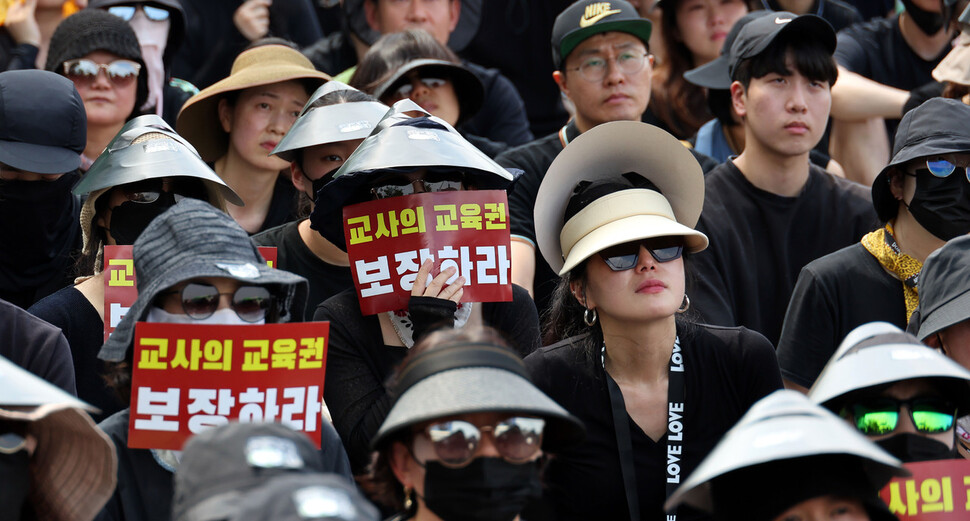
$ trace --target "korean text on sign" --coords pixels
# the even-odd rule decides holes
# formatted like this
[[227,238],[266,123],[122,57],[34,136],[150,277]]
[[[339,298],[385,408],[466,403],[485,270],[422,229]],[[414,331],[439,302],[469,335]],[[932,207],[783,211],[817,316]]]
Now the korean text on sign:
[[461,276],[465,278],[462,301],[471,302],[510,301],[512,297],[511,279],[510,238],[506,192],[499,190],[485,191],[461,191],[426,193],[371,201],[344,208],[344,231],[354,279],[363,314],[372,314],[405,308],[419,268],[426,259],[434,260],[433,275],[452,266],[456,271],[449,283]]
[[185,440],[193,434],[236,420],[243,422],[276,421],[305,432],[319,447],[323,387],[329,322],[230,326],[184,324],[174,329],[170,324],[138,322],[136,330],[129,436],[129,448],[180,449]]
[[970,461],[963,459],[956,459],[904,464],[912,473],[911,477],[894,478],[879,494],[899,520],[944,521],[970,519]]

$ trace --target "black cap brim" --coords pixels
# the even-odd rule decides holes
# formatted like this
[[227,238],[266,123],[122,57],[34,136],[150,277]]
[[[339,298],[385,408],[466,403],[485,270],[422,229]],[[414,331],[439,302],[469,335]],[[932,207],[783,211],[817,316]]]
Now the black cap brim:
[[61,174],[74,171],[80,166],[80,155],[76,151],[60,147],[13,141],[0,141],[0,163],[28,172],[48,175]]
[[706,64],[690,70],[684,73],[684,77],[688,82],[701,87],[712,89],[724,90],[729,89],[732,82],[728,70],[728,59],[723,55]]

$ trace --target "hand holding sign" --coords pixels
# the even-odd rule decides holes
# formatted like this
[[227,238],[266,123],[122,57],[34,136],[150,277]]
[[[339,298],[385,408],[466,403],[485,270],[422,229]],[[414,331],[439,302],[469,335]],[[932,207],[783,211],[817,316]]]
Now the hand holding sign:
[[419,270],[411,291],[411,296],[422,296],[439,298],[459,303],[463,293],[463,288],[465,281],[465,277],[459,277],[450,284],[446,282],[456,275],[456,269],[452,267],[447,267],[431,280],[430,284],[425,285],[434,262],[430,259],[426,259]]

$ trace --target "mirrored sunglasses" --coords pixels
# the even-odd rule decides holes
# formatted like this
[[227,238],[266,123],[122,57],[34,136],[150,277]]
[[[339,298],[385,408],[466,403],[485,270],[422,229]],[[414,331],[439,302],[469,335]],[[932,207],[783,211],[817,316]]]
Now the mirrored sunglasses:
[[25,437],[19,434],[10,432],[8,433],[0,434],[0,454],[14,454],[27,448],[27,441]]
[[662,263],[673,261],[682,256],[684,240],[679,236],[668,236],[634,241],[610,247],[598,252],[601,257],[612,271],[622,271],[634,268],[638,262],[641,244],[656,261]]
[[95,80],[102,69],[113,84],[120,86],[126,86],[137,78],[142,65],[130,60],[120,59],[107,64],[100,64],[88,59],[75,59],[64,62],[64,73],[71,80],[77,82],[89,82]]
[[944,158],[940,157],[940,158],[926,160],[926,170],[932,175],[938,178],[945,178],[958,171],[970,181],[970,173],[968,173],[966,167],[962,167],[958,166]]
[[380,179],[372,185],[371,192],[376,199],[381,199],[398,196],[415,194],[415,184],[421,185],[424,192],[458,191],[463,189],[463,175],[459,173],[429,173],[422,179],[413,179],[405,175],[392,175]]
[[510,417],[491,426],[477,426],[467,421],[455,420],[435,423],[425,428],[423,432],[431,442],[436,456],[443,465],[453,468],[463,467],[471,462],[481,441],[484,432],[491,432],[496,449],[505,460],[514,463],[523,463],[532,459],[540,451],[545,423],[543,419],[524,417]]
[[[391,94],[391,95],[401,99],[410,97],[414,88],[414,80],[407,80],[406,82],[395,89]],[[427,88],[433,90],[442,87],[447,81],[446,79],[436,78],[429,78],[421,77],[416,79]]]
[[163,21],[168,19],[170,14],[167,9],[141,4],[137,5],[120,5],[109,7],[108,12],[121,18],[126,21],[130,21],[138,9],[142,9],[147,18],[152,21]]
[[266,318],[267,313],[272,307],[274,300],[269,290],[261,286],[241,286],[232,293],[220,293],[214,285],[201,283],[190,283],[180,290],[165,291],[161,295],[180,295],[182,308],[186,315],[195,320],[203,320],[213,315],[218,308],[223,295],[231,296],[231,307],[240,319],[246,322],[255,323]]
[[143,204],[155,203],[165,193],[172,193],[175,203],[187,197],[203,200],[208,199],[204,186],[199,183],[177,179],[173,180],[164,180],[160,178],[156,178],[118,186],[128,201]]
[[950,431],[954,424],[956,411],[956,406],[942,398],[933,397],[899,400],[889,397],[879,397],[869,400],[862,401],[849,405],[843,413],[851,412],[858,430],[867,435],[880,435],[894,432],[899,423],[901,406],[905,405],[909,411],[911,421],[918,432],[930,434]]

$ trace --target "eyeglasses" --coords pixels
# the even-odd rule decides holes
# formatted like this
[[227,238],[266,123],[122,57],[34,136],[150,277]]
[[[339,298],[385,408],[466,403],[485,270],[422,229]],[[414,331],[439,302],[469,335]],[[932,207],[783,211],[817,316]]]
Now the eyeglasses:
[[124,195],[128,201],[143,204],[155,203],[164,193],[172,193],[175,203],[187,197],[203,200],[207,199],[204,187],[196,183],[186,182],[179,180],[165,180],[157,178],[121,185],[117,187]]
[[599,252],[599,254],[612,271],[622,271],[634,268],[637,264],[641,245],[645,248],[656,261],[662,263],[669,262],[681,257],[683,250],[683,241],[681,237],[675,236],[671,237],[660,237],[630,242],[610,247]]
[[[958,166],[943,157],[939,157],[935,159],[927,159],[925,162],[926,168],[917,168],[915,173],[926,172],[938,178],[947,178],[956,171],[960,171],[963,176],[970,182],[970,174],[965,166]],[[908,173],[906,174],[915,177],[916,174]]]
[[901,406],[906,405],[909,411],[912,422],[918,432],[931,434],[949,431],[953,427],[956,410],[954,405],[942,398],[935,397],[915,398],[908,400],[899,400],[889,397],[880,397],[860,402],[847,406],[843,413],[851,412],[855,421],[857,429],[865,435],[880,435],[892,432],[898,427]]
[[264,319],[273,303],[273,299],[268,289],[261,286],[241,286],[232,293],[220,293],[214,285],[200,283],[190,283],[180,290],[166,291],[162,295],[180,294],[183,312],[191,318],[197,320],[203,320],[213,315],[219,306],[222,295],[232,295],[231,307],[240,319],[246,322],[254,323]]
[[390,95],[401,99],[410,97],[413,91],[415,79],[422,84],[429,89],[433,90],[441,87],[446,84],[448,80],[437,78],[409,78],[407,82],[396,88]]
[[406,175],[393,175],[382,178],[375,182],[371,189],[372,196],[378,199],[415,194],[415,183],[421,184],[423,192],[457,191],[463,189],[463,177],[461,173],[449,172],[451,173],[429,173],[424,178],[414,179]]
[[471,462],[480,443],[483,432],[491,431],[496,449],[503,458],[512,463],[524,463],[533,458],[540,451],[545,421],[541,419],[525,417],[510,417],[491,426],[477,426],[466,421],[457,420],[435,423],[424,429],[424,433],[431,442],[436,456],[444,466],[455,468],[463,467]]
[[64,73],[71,80],[77,82],[89,82],[95,80],[102,69],[107,77],[117,86],[126,86],[138,77],[142,65],[130,60],[120,59],[107,64],[100,64],[88,59],[75,59],[64,62]]
[[640,72],[643,68],[649,53],[643,52],[625,51],[620,53],[614,58],[592,57],[586,59],[579,67],[573,68],[567,70],[578,70],[582,77],[589,82],[597,82],[601,81],[607,76],[610,61],[614,62],[616,66],[623,74],[630,75]]
[[109,7],[108,12],[121,18],[126,21],[130,21],[138,9],[142,9],[147,18],[152,21],[163,21],[168,19],[170,15],[169,10],[152,6],[138,4],[140,5],[121,5]]

